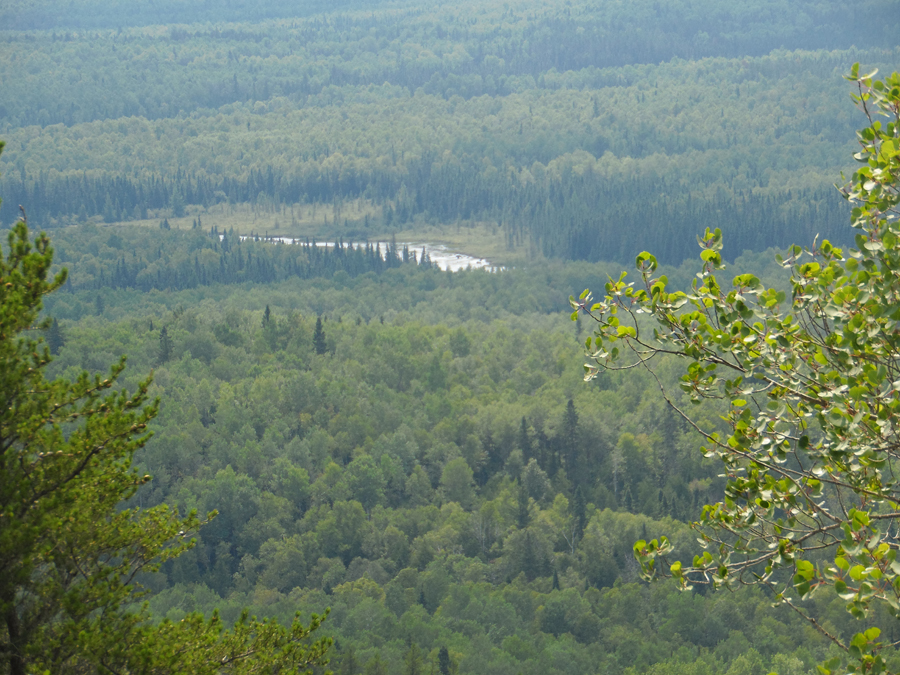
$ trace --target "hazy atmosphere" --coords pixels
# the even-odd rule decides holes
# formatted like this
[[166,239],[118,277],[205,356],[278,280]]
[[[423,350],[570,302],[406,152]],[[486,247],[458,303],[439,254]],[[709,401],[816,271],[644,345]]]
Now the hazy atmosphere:
[[[813,675],[828,658],[835,673],[870,654],[892,673],[899,669],[894,521],[900,490],[892,486],[897,320],[896,280],[897,204],[900,82],[871,85],[900,68],[900,6],[893,0],[844,3],[831,0],[465,0],[449,3],[397,0],[4,0],[0,5],[0,284],[0,391],[10,392],[0,420],[0,580],[0,673],[314,672],[347,675]],[[16,259],[17,221],[26,216],[30,241],[45,231],[53,252],[42,267]],[[331,609],[310,639],[288,629],[297,611],[303,624]]]

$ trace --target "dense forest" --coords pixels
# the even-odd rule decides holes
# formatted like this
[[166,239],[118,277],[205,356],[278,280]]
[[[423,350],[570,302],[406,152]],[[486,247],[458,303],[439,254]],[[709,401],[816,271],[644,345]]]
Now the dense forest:
[[[343,675],[666,673],[680,675],[802,675],[836,650],[819,633],[759,589],[724,593],[641,582],[633,542],[667,533],[683,558],[700,550],[689,524],[722,491],[721,467],[698,451],[702,439],[662,400],[659,381],[639,370],[582,381],[587,320],[569,321],[568,296],[602,285],[644,248],[656,252],[673,287],[687,288],[696,274],[697,234],[721,226],[730,270],[754,270],[768,286],[787,287],[774,250],[820,237],[850,243],[849,208],[833,186],[852,165],[854,131],[862,124],[841,77],[853,62],[896,70],[899,17],[891,0],[872,0],[852,9],[831,0],[732,2],[470,0],[452,5],[421,1],[333,2],[14,0],[0,7],[0,137],[0,229],[26,211],[31,228],[46,230],[67,280],[43,305],[54,377],[106,371],[123,353],[129,357],[122,385],[132,390],[150,370],[161,405],[152,440],[136,456],[139,471],[153,476],[127,503],[139,509],[163,504],[219,514],[199,530],[195,548],[141,578],[153,616],[177,621],[196,609],[236,621],[243,609],[288,624],[295,613],[332,611],[321,630],[336,639],[330,668]],[[442,270],[422,251],[401,242],[446,241],[507,266],[500,272]],[[830,632],[845,637],[859,630],[838,597],[824,592],[808,602]],[[693,411],[715,427],[723,411],[708,401]],[[677,389],[679,362],[661,363],[663,383]]]
[[[220,514],[200,531],[196,548],[142,582],[155,592],[150,604],[156,616],[178,619],[189,610],[218,608],[231,620],[244,608],[287,621],[294,612],[333,608],[326,628],[337,640],[332,665],[337,672],[428,672],[444,647],[458,672],[489,673],[643,672],[655,664],[661,672],[806,673],[829,649],[811,629],[760,594],[682,594],[670,586],[648,587],[639,582],[631,550],[633,540],[666,532],[685,553],[698,548],[684,523],[721,489],[718,466],[696,450],[699,440],[664,404],[651,377],[631,374],[586,386],[581,380],[581,328],[557,310],[576,283],[602,279],[613,267],[582,264],[550,265],[537,280],[531,271],[450,273],[409,264],[352,277],[342,270],[316,278],[162,291],[104,287],[57,293],[46,308],[58,320],[47,336],[58,353],[52,367],[57,374],[100,368],[121,353],[130,354],[126,387],[151,368],[162,409],[152,442],[140,456],[139,470],[155,477],[133,500],[143,507],[165,502]],[[97,242],[84,236],[60,245],[61,260]],[[827,615],[838,630],[852,630],[838,601]],[[690,266],[669,273],[687,282]],[[757,265],[771,253],[737,264]]]
[[[887,68],[897,59],[891,12],[872,2],[848,25],[835,2],[724,7],[721,3],[596,5],[472,4],[452,7],[415,3],[334,12],[283,17],[286,7],[267,3],[262,18],[235,2],[212,22],[186,14],[180,23],[161,26],[135,12],[113,29],[89,6],[72,5],[73,24],[53,26],[38,2],[11,8],[3,37],[0,70],[7,94],[0,107],[0,129],[8,142],[0,186],[7,199],[0,220],[12,222],[19,204],[47,228],[96,219],[107,222],[229,213],[235,205],[248,204],[269,223],[293,234],[371,238],[420,224],[491,223],[507,250],[567,259],[626,261],[648,244],[675,265],[691,256],[694,233],[727,220],[733,223],[731,255],[810,239],[817,233],[840,240],[848,212],[830,186],[848,161],[855,124],[840,76],[854,61]],[[253,20],[229,23],[224,17],[242,10]],[[147,13],[167,11],[152,4]]]
[[[428,672],[444,661],[453,672],[492,673],[678,672],[808,673],[829,649],[811,628],[760,593],[681,593],[673,587],[641,584],[631,550],[634,540],[666,532],[686,554],[699,549],[687,525],[721,488],[720,468],[696,450],[700,440],[664,403],[651,376],[631,373],[584,385],[580,365],[585,326],[560,312],[567,296],[582,285],[596,285],[617,269],[616,264],[550,263],[541,268],[449,273],[410,259],[356,274],[338,266],[275,279],[209,279],[144,289],[120,282],[122,251],[158,254],[168,279],[193,270],[192,249],[214,255],[223,241],[207,232],[85,226],[57,232],[57,263],[74,267],[71,283],[47,299],[46,314],[56,319],[44,336],[56,355],[51,374],[73,376],[82,367],[98,371],[122,353],[130,355],[124,386],[131,387],[151,368],[162,407],[152,441],[139,456],[138,470],[155,476],[131,501],[140,508],[166,503],[220,514],[200,530],[196,548],[140,581],[151,590],[153,615],[177,620],[190,611],[219,609],[229,621],[245,608],[287,622],[295,611],[333,609],[325,628],[336,640],[331,667],[342,673]],[[234,246],[245,259],[258,257],[278,270],[282,255],[341,255],[247,240]],[[769,284],[785,283],[770,251],[738,259],[735,269],[765,269]],[[854,631],[839,601],[823,595],[815,601],[836,631]],[[695,264],[666,270],[675,284],[689,284]],[[94,265],[108,272],[91,277],[78,270]],[[720,412],[708,405],[703,414],[714,421]],[[678,363],[663,369],[674,382]]]

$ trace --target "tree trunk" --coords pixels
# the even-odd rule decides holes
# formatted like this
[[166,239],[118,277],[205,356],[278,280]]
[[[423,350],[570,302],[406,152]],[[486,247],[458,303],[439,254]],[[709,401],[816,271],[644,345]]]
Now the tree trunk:
[[9,640],[9,651],[8,655],[9,671],[10,675],[26,675],[26,669],[23,654],[23,637],[21,634],[21,628],[18,615],[13,602],[9,602],[9,608],[6,614],[5,618]]

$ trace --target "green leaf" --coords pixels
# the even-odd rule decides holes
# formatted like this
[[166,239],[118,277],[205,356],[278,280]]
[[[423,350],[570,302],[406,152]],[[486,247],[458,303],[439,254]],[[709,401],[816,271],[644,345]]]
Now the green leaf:
[[868,576],[866,569],[863,565],[856,565],[849,570],[849,574],[851,578],[855,581],[860,581],[864,579]]
[[805,560],[801,560],[796,563],[797,576],[808,581],[812,579],[815,575],[815,566],[810,562]]
[[636,268],[643,270],[650,273],[654,272],[658,266],[656,258],[648,252],[644,251],[639,254],[636,258],[635,263]]
[[881,630],[877,627],[871,627],[864,632],[864,635],[867,640],[872,641],[876,640],[881,634]]

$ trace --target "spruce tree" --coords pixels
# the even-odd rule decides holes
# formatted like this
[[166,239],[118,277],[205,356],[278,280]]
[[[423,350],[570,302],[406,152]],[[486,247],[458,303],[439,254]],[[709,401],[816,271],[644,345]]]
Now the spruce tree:
[[321,316],[318,316],[316,323],[313,338],[313,345],[317,354],[322,355],[326,353],[327,347],[326,339]]
[[518,438],[518,446],[522,453],[523,460],[526,464],[532,456],[533,451],[532,440],[528,430],[528,425],[525,417],[523,415],[521,422]]
[[527,527],[530,521],[529,506],[529,496],[527,491],[525,485],[520,482],[517,492],[517,525],[519,529],[523,529]]
[[541,563],[536,553],[534,546],[534,540],[530,530],[526,530],[525,535],[522,569],[528,581],[531,581],[540,576],[541,568]]
[[564,417],[561,438],[562,445],[561,452],[567,477],[574,485],[582,482],[583,478],[578,471],[579,434],[578,427],[578,415],[573,400],[569,398]]
[[582,538],[586,524],[586,501],[582,487],[579,485],[576,489],[573,496],[573,515],[576,521],[576,538]]
[[441,675],[450,675],[451,669],[451,660],[449,652],[446,646],[442,646],[439,651],[438,656],[438,668]]
[[57,319],[54,318],[47,331],[46,341],[52,355],[57,355],[64,344],[65,341],[59,326]]
[[165,326],[160,330],[159,342],[158,359],[160,363],[165,363],[171,359],[172,355],[172,349],[171,340],[168,334],[167,328]]

